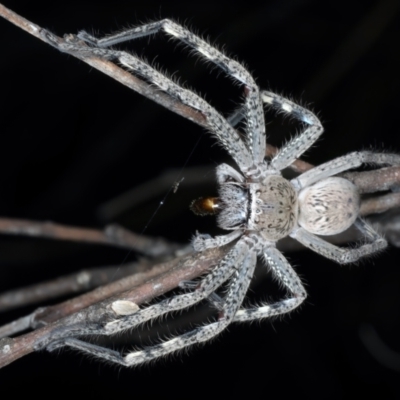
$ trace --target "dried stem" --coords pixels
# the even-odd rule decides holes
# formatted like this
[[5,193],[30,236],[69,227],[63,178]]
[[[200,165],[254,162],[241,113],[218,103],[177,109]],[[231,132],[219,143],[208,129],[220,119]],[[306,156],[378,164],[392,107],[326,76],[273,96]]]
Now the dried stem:
[[[135,285],[142,282],[138,280],[150,279],[154,274],[153,262],[142,260],[139,262],[125,264],[121,267],[119,266],[101,267],[84,270],[55,279],[10,291],[0,294],[0,312],[4,312],[13,309],[46,301],[63,296],[79,293],[90,290],[133,274],[137,281]],[[2,333],[2,327],[0,327],[0,338],[18,332],[8,333]]]
[[[170,110],[171,111],[207,129],[210,128],[204,116],[200,113],[190,107],[183,104],[142,80],[126,71],[117,65],[109,61],[91,56],[82,57],[78,54],[72,52],[70,55],[75,57],[107,75],[138,93]],[[45,31],[44,29],[22,17],[0,4],[0,16],[11,22],[41,40],[46,42],[45,37],[41,32]],[[297,159],[293,164],[293,168],[299,172],[309,169],[308,163]],[[267,144],[267,155],[274,155],[278,150],[273,146]],[[59,43],[65,42],[64,39],[51,34]]]
[[113,224],[106,226],[104,230],[99,230],[66,226],[49,222],[41,222],[4,218],[0,218],[0,233],[15,235],[23,235],[50,239],[82,242],[107,245],[124,248],[137,251],[150,256],[157,256],[172,253],[182,246],[168,241],[162,238],[150,238],[143,235],[139,235],[125,229],[119,225]]
[[[178,282],[193,279],[204,273],[218,262],[229,249],[229,245],[227,248],[213,249],[202,253],[201,257],[197,254],[175,259],[171,261],[157,265],[153,271],[158,276],[149,280],[147,276],[141,278],[147,281],[132,288],[135,284],[136,276],[130,277],[100,288],[87,294],[32,314],[29,321],[30,326],[39,324],[47,323],[47,325],[34,331],[16,338],[5,338],[0,340],[0,368],[34,351],[39,341],[53,332],[60,327],[81,321],[97,321],[100,317],[104,318],[105,310],[111,317],[113,312],[110,306],[115,300],[128,300],[139,305],[165,293],[176,287]],[[161,270],[166,272],[160,274]],[[111,297],[115,294],[118,296]]]
[[342,174],[343,177],[351,181],[358,189],[361,194],[370,193],[374,193],[380,191],[394,190],[395,192],[400,186],[400,167],[396,166],[397,167],[393,167],[381,168],[376,170],[357,172],[347,172]]
[[387,211],[391,209],[398,208],[400,205],[400,193],[390,193],[385,195],[364,200],[362,203],[360,213],[363,216],[374,214],[382,213]]

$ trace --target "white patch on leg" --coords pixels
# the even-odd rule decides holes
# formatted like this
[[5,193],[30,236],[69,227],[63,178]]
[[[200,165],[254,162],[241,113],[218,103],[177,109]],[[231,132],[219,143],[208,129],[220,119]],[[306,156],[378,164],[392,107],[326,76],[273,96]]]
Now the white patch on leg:
[[273,97],[263,94],[262,93],[262,98],[263,102],[270,104],[272,104],[274,99],[273,98]]
[[139,306],[135,303],[131,301],[125,300],[118,300],[114,302],[113,302],[111,306],[112,310],[118,315],[130,315],[138,311],[139,310]]
[[293,111],[293,107],[289,104],[287,103],[283,103],[282,105],[282,109],[287,112],[290,113]]

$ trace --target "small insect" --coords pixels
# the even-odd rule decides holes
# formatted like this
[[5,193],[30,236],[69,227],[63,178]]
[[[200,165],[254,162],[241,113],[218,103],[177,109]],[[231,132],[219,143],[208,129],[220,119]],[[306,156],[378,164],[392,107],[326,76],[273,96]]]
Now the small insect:
[[[361,151],[342,156],[314,168],[291,180],[283,178],[280,171],[289,166],[314,144],[324,130],[320,122],[312,112],[277,94],[259,89],[253,78],[243,65],[227,56],[182,26],[166,19],[98,39],[85,32],[80,32],[77,37],[88,45],[83,47],[76,40],[60,44],[52,39],[50,33],[45,31],[46,40],[62,51],[113,60],[150,82],[164,92],[202,114],[206,119],[212,134],[237,164],[239,171],[226,164],[219,165],[216,169],[219,197],[197,199],[190,207],[199,214],[217,213],[217,225],[229,233],[215,237],[199,234],[192,240],[195,250],[200,251],[235,243],[225,257],[205,276],[199,282],[182,284],[186,291],[141,309],[132,306],[132,313],[106,323],[75,325],[49,337],[41,346],[50,350],[67,346],[125,366],[141,364],[195,344],[210,340],[232,323],[262,319],[290,312],[301,304],[307,295],[300,278],[276,246],[278,240],[290,236],[315,252],[340,264],[351,263],[385,248],[388,242],[359,217],[360,197],[356,187],[349,181],[336,175],[344,171],[358,167],[364,163],[378,165],[400,165],[400,156],[392,154]],[[244,87],[245,94],[240,112],[245,120],[245,140],[241,137],[234,127],[233,119],[228,120],[201,97],[176,83],[143,61],[129,53],[109,48],[119,43],[162,31],[184,43]],[[187,308],[203,300],[209,300],[216,310],[215,319],[204,325],[155,345],[124,354],[80,340],[79,336],[102,335],[113,335],[174,311]],[[253,308],[243,308],[242,303],[252,279],[258,256],[285,287],[290,295],[273,303],[266,303]],[[293,117],[304,125],[301,133],[284,146],[271,160],[266,160],[266,142],[264,106]],[[342,233],[353,224],[364,235],[364,242],[359,247],[341,248],[327,242],[321,236]],[[225,289],[222,296],[215,294],[222,285]],[[174,194],[179,184],[174,185]]]

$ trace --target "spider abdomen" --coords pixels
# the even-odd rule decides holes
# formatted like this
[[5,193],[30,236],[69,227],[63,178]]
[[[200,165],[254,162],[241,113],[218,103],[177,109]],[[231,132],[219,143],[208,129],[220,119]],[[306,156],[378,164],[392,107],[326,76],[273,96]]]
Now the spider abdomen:
[[278,240],[288,235],[293,228],[297,218],[298,208],[296,191],[288,180],[278,175],[269,175],[260,183],[251,184],[251,211],[248,226],[249,229],[259,231],[262,236],[267,240]]
[[304,188],[299,194],[299,216],[298,223],[309,232],[320,235],[333,235],[344,231],[350,227],[354,222],[359,214],[360,204],[360,197],[356,187],[349,181],[343,178],[337,177],[332,177],[323,180],[309,187]]

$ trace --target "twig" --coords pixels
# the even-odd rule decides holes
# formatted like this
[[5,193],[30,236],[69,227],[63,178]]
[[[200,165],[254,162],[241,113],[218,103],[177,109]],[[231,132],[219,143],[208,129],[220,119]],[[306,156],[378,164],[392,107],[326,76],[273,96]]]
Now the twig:
[[[142,80],[126,71],[117,65],[109,61],[91,56],[87,56],[83,57],[75,53],[70,53],[70,55],[75,57],[107,75],[145,97],[159,104],[173,112],[207,129],[210,128],[204,116],[200,113],[190,107],[183,104]],[[19,15],[0,4],[0,16],[34,36],[43,41],[51,45],[51,42],[46,41],[44,33],[48,33],[55,40],[59,43],[65,43],[65,40],[32,23]],[[306,162],[297,159],[292,165],[295,170],[299,172],[305,171],[309,168]],[[267,144],[267,156],[275,153],[279,150],[275,147]]]
[[0,218],[0,233],[15,235],[23,235],[58,240],[74,241],[115,246],[137,251],[150,256],[158,256],[172,253],[183,246],[170,242],[162,238],[151,238],[143,235],[139,235],[125,229],[119,225],[113,224],[106,226],[104,230],[99,230],[75,227],[71,227],[51,222],[39,222],[28,220],[24,220],[4,218]]
[[179,261],[179,257],[171,261],[162,263],[158,262],[151,262],[144,260],[138,263],[132,263],[127,269],[126,277],[119,279],[100,287],[88,293],[75,297],[74,298],[52,306],[40,308],[28,316],[24,317],[29,319],[29,326],[24,328],[22,324],[20,330],[13,322],[0,327],[0,338],[20,332],[22,329],[35,328],[54,322],[58,320],[104,300],[119,293],[132,289],[156,277],[166,273],[171,269],[175,267],[175,263]]
[[[91,290],[98,287],[109,283],[133,274],[138,281],[136,284],[140,284],[139,279],[145,280],[150,278],[155,275],[152,266],[154,263],[144,260],[138,262],[125,264],[121,267],[117,266],[104,267],[88,269],[64,276],[59,277],[56,279],[13,290],[0,294],[0,312],[4,312],[16,308],[50,300],[59,297]],[[15,334],[17,331],[5,334],[0,326],[0,338],[11,334]]]
[[381,168],[376,170],[357,172],[347,172],[340,175],[354,183],[358,189],[361,194],[370,193],[374,193],[380,191],[393,190],[397,190],[400,186],[400,167],[397,166],[393,167]]
[[392,193],[385,195],[368,199],[365,199],[362,203],[360,213],[363,217],[371,214],[376,214],[385,212],[391,209],[400,207],[400,193]]
[[[93,67],[140,94],[154,101],[172,111],[202,126],[207,127],[204,117],[191,108],[180,103],[176,100],[158,90],[135,76],[132,75],[113,63],[103,59],[92,57],[87,57],[83,58],[76,54],[70,54]],[[22,17],[4,6],[0,3],[0,16],[39,39],[46,42],[45,37],[43,34],[46,30]],[[51,35],[59,43],[66,42],[52,33]]]
[[[158,271],[165,270],[168,271],[132,289],[131,283],[127,277],[123,280],[131,289],[121,293],[122,284],[116,282],[106,287],[102,287],[88,294],[44,310],[40,317],[41,322],[56,321],[32,332],[13,339],[5,338],[0,340],[0,368],[34,351],[38,343],[53,332],[66,324],[76,323],[80,321],[97,321],[100,317],[104,318],[106,310],[112,315],[112,304],[117,300],[127,300],[139,305],[165,293],[176,287],[178,282],[194,279],[216,264],[229,250],[229,245],[225,248],[208,250],[203,253],[175,259],[169,262],[161,264],[155,267]],[[109,290],[113,285],[119,295],[109,298],[113,293]],[[99,303],[100,296],[95,295],[99,293],[108,300]],[[35,315],[36,321],[39,316]],[[95,305],[88,307],[91,303]]]

